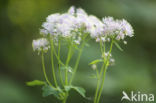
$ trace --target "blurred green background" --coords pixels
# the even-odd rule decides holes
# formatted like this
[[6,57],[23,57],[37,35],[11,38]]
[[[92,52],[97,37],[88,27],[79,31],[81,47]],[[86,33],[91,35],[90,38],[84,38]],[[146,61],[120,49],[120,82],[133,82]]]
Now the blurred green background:
[[[127,39],[128,43],[129,44],[120,46],[125,50],[121,53],[117,48],[113,48],[113,55],[116,61],[114,66],[110,67],[108,71],[102,96],[101,103],[121,103],[122,92],[123,90],[127,92],[134,91],[136,92],[139,91],[143,93],[151,93],[156,94],[156,0],[0,0],[0,103],[58,103],[55,98],[51,96],[44,98],[42,96],[42,92],[40,87],[27,87],[25,84],[26,81],[30,81],[35,79],[44,80],[42,72],[41,63],[40,57],[32,51],[32,40],[39,37],[39,29],[42,23],[48,15],[57,12],[63,12],[67,10],[71,5],[75,5],[77,7],[81,7],[86,10],[87,13],[95,15],[100,18],[107,16],[112,16],[119,19],[124,18],[130,22],[134,28],[135,32],[135,37]],[[74,84],[84,87],[86,89],[89,100],[84,99],[78,94],[74,91],[70,92],[71,95],[68,100],[68,103],[92,103],[89,99],[92,99],[94,95],[96,84],[96,80],[89,78],[89,75],[94,72],[88,65],[89,62],[95,59],[100,57],[100,51],[97,44],[90,40],[90,47],[85,48],[82,57],[80,64],[75,80]],[[47,66],[48,64],[48,57],[47,59]],[[50,72],[48,75],[50,76]]]

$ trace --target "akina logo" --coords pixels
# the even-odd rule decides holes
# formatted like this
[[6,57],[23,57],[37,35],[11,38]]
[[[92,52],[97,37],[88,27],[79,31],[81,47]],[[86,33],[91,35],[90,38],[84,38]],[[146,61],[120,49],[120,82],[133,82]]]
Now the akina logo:
[[154,102],[154,94],[148,94],[142,93],[138,91],[138,92],[131,91],[129,95],[124,91],[122,92],[123,96],[121,99],[121,101],[128,100],[126,101],[139,102]]

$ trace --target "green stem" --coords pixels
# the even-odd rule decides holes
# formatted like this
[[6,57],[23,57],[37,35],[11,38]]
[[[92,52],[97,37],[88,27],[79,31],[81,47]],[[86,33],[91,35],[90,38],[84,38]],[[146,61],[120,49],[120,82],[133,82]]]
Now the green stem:
[[73,73],[70,81],[70,85],[71,85],[76,73],[80,60],[80,58],[82,54],[82,50],[84,47],[86,42],[90,40],[88,39],[86,39],[88,35],[87,33],[83,38],[83,40],[82,38],[83,42],[79,51],[79,52],[75,65]]
[[[60,79],[62,86],[64,86],[62,77],[61,72],[60,66],[60,62],[58,61],[59,74],[60,78]],[[59,39],[58,44],[58,58],[60,61],[60,50],[61,44]]]
[[101,38],[100,40],[100,45],[101,53],[103,53],[103,44]]
[[57,88],[57,83],[56,79],[54,66],[54,62],[53,58],[54,58],[53,54],[54,50],[53,40],[51,39],[50,38],[51,50],[51,58],[52,70],[53,77],[55,85]]
[[64,99],[62,103],[66,103],[66,99]]
[[44,57],[44,55],[43,50],[41,55],[43,56],[41,56],[42,62],[42,66],[44,75],[46,80],[49,85],[53,87],[53,86],[48,79],[45,68]]
[[[83,39],[82,47],[80,49],[77,60],[76,61],[76,62],[73,73],[71,79],[69,83],[71,85],[73,79],[77,70],[79,63],[82,52],[82,50],[85,44],[85,39],[87,36],[86,34]],[[70,57],[68,56],[66,63],[67,66],[68,64],[68,63],[71,58],[71,53],[69,53]],[[66,101],[68,97],[68,91],[65,95],[65,99],[64,99],[63,103],[66,103]],[[70,44],[69,52],[72,52],[72,49]],[[66,81],[68,86],[68,79]],[[68,71],[66,71],[66,75],[67,75]],[[67,79],[67,76],[65,76],[66,77]],[[69,61],[68,59],[69,57]],[[71,50],[70,51],[70,49],[71,49]]]
[[105,76],[106,75],[107,65],[104,69],[104,73],[102,78],[104,78],[102,80],[101,87],[99,91],[99,96],[98,94],[97,102],[94,103],[99,103],[99,102],[103,88],[104,84]]
[[71,84],[74,78],[79,64],[81,55],[82,55],[82,48],[83,50],[85,43],[85,39],[84,42],[83,42],[81,47],[79,51],[79,52],[75,65],[73,73],[71,78],[70,83]]
[[[68,67],[69,62],[71,58],[72,50],[72,45],[70,44],[68,53],[66,63],[66,67]],[[65,85],[68,85],[68,69],[66,69],[65,74]]]
[[63,99],[62,103],[66,103],[68,96],[68,94],[66,94],[64,100]]
[[96,68],[97,76],[97,86],[95,95],[94,99],[94,103],[96,103],[96,101],[99,89],[100,81],[99,73],[98,72]]
[[61,60],[60,61],[60,57],[58,57],[58,56],[55,49],[54,48],[54,52],[53,50],[55,56],[59,63],[60,64],[64,66],[65,66]]
[[114,41],[112,40],[109,52],[109,55],[106,61],[105,66],[103,70],[104,70],[104,73],[102,79],[101,87],[99,91],[99,96],[98,94],[97,102],[95,103],[99,103],[102,92],[104,84],[105,77],[106,75],[107,67],[109,66],[109,62],[110,56],[112,49]]
[[[106,59],[104,54],[103,55],[103,64],[101,68],[100,74],[100,78],[102,76],[103,70],[105,63],[105,59]],[[102,43],[100,43],[100,47],[102,48],[101,52],[102,50],[102,53],[106,53],[105,52],[105,41],[104,43],[103,46],[104,44],[103,49],[102,47]]]
[[[101,78],[100,80],[103,70],[103,69],[105,62],[105,56],[103,54],[104,58],[103,56],[104,60],[104,62],[101,68],[100,74],[101,75],[97,74],[98,75],[97,84],[95,95],[94,99],[94,103],[96,103],[97,98],[99,90],[100,82]],[[105,54],[105,44],[106,43],[102,44],[102,40],[100,38],[100,47],[102,55],[104,52]],[[103,46],[104,44],[104,48]]]

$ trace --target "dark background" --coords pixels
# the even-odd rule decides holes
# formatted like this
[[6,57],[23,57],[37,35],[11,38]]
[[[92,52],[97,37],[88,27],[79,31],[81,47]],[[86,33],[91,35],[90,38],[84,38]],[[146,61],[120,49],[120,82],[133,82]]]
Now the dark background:
[[[124,49],[123,53],[116,48],[113,48],[113,56],[116,61],[114,66],[110,67],[108,71],[102,96],[101,103],[121,103],[122,92],[123,90],[129,93],[131,91],[139,91],[142,93],[156,93],[156,0],[0,0],[0,103],[58,103],[55,98],[51,96],[44,98],[42,96],[42,92],[40,87],[27,87],[25,84],[26,81],[34,80],[35,79],[44,80],[43,74],[42,72],[40,56],[33,52],[32,47],[32,40],[39,37],[39,28],[41,28],[41,25],[45,20],[48,15],[57,12],[63,12],[67,10],[70,6],[74,5],[77,7],[81,7],[86,10],[87,13],[95,15],[100,18],[107,16],[112,16],[119,19],[124,18],[129,21],[132,25],[135,31],[135,36],[132,38],[127,38],[128,44],[120,46]],[[75,80],[74,84],[81,86],[85,88],[87,92],[87,97],[93,98],[95,90],[96,84],[96,80],[88,77],[94,72],[88,65],[89,62],[95,59],[100,57],[100,50],[97,44],[90,40],[90,47],[86,48],[83,53],[79,68]],[[68,100],[68,103],[91,103],[91,101],[83,98],[78,94],[76,92],[72,91]],[[45,59],[48,66],[49,59]],[[50,77],[50,72],[48,74]]]

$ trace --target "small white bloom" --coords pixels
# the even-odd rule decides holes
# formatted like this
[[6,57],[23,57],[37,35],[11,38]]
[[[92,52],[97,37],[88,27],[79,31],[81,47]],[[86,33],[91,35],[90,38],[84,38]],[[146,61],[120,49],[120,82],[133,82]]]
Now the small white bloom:
[[104,42],[106,42],[106,37],[101,37],[101,40]]
[[111,57],[112,57],[112,54],[108,53],[110,52],[105,52],[102,54],[102,58],[105,58],[103,57],[107,58],[108,56]]
[[107,38],[107,41],[110,42],[110,38]]
[[47,40],[48,39],[43,38],[39,38],[41,39],[33,40],[32,44],[34,52],[35,51],[41,52],[43,50],[45,52],[50,48],[49,43]]
[[100,42],[100,38],[96,38],[96,42]]
[[92,67],[93,70],[96,70],[97,69],[97,65],[95,64],[93,64]]
[[111,57],[110,62],[114,62],[116,61],[112,58]]
[[107,52],[103,54],[105,55],[103,56],[108,57],[109,53]]
[[72,70],[70,69],[67,71],[70,73],[72,73]]
[[115,61],[115,59],[111,58],[110,59],[110,65],[114,65]]
[[126,46],[127,42],[127,41],[123,41],[123,42]]
[[74,15],[75,11],[75,7],[73,6],[71,6],[68,11],[69,14]]

